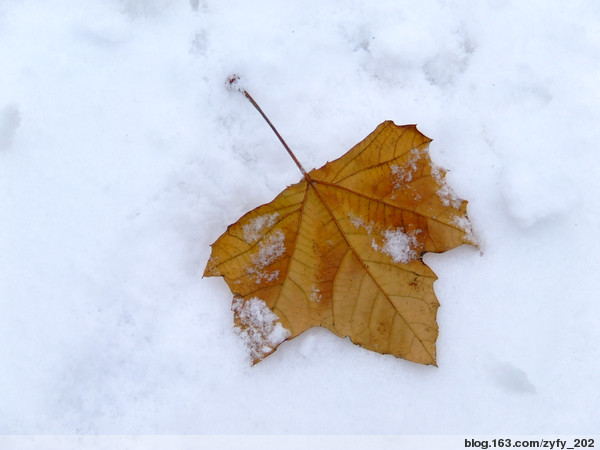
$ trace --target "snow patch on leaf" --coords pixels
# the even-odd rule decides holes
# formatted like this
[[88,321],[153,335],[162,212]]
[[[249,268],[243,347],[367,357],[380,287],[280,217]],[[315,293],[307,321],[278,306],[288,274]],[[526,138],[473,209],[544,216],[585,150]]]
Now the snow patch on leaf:
[[259,245],[259,251],[251,257],[252,261],[257,268],[263,268],[271,264],[285,252],[285,244],[284,246],[285,236],[282,230],[277,230],[262,241]]
[[417,148],[413,148],[410,152],[408,160],[405,165],[402,166],[394,164],[390,166],[394,185],[394,189],[399,189],[412,181],[418,170],[417,161],[421,158],[422,152]]
[[454,219],[452,223],[465,232],[465,236],[468,241],[478,246],[477,241],[474,235],[471,222],[467,216],[459,216],[457,215]]
[[254,362],[261,359],[273,352],[276,347],[290,336],[289,330],[285,329],[279,320],[278,316],[272,311],[263,300],[257,297],[252,297],[245,301],[242,297],[236,296],[233,301],[232,309],[239,324],[235,329],[242,339],[247,347],[251,358]]
[[418,246],[418,241],[415,235],[417,233],[409,234],[405,233],[402,228],[394,230],[386,230],[383,234],[384,241],[382,246],[378,245],[374,239],[372,242],[372,248],[377,251],[380,251],[392,257],[393,261],[397,263],[407,263],[418,258],[418,254],[416,250]]
[[445,171],[434,165],[433,164],[431,174],[439,186],[437,193],[441,201],[444,206],[451,206],[456,209],[460,208],[461,201],[446,182],[445,177]]
[[264,271],[259,271],[253,268],[249,268],[248,271],[249,274],[255,278],[256,284],[267,283],[276,280],[279,276],[279,270],[275,270],[270,272]]
[[244,240],[249,244],[253,244],[264,236],[265,232],[274,225],[279,215],[276,211],[274,214],[260,216],[253,219],[247,224],[243,226],[242,231]]
[[[418,258],[419,254],[417,250],[420,245],[416,236],[422,230],[417,230],[408,234],[402,227],[394,230],[389,229],[380,234],[384,240],[380,245],[374,238],[371,243],[372,248],[376,251],[382,252],[392,257],[393,261],[397,263],[407,263]],[[368,235],[372,235],[374,228],[374,224],[365,224],[361,218],[353,216],[349,216],[350,222],[358,229],[364,228]]]
[[319,303],[321,302],[321,291],[317,287],[313,285],[312,288],[312,293],[310,299],[312,302]]
[[364,221],[359,217],[353,216],[354,215],[349,215],[348,217],[350,221],[355,228],[357,229],[364,228],[366,231],[368,235],[372,232],[373,226],[371,225],[366,225]]
[[264,281],[269,282],[275,280],[279,275],[279,270],[275,270],[270,272],[262,270],[277,260],[280,256],[284,254],[286,249],[284,244],[285,236],[281,230],[277,230],[259,243],[259,248],[257,253],[252,255],[251,260],[254,266],[247,268],[247,273],[255,278],[257,285]]

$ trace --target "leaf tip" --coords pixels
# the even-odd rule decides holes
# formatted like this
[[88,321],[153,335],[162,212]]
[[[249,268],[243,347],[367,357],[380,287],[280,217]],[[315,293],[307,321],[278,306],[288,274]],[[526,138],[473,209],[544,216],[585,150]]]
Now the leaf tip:
[[210,277],[222,275],[217,269],[218,262],[216,257],[212,256],[211,256],[208,261],[205,268],[203,275],[203,278],[208,277]]
[[383,122],[380,126],[392,126],[401,131],[405,131],[409,130],[415,135],[420,137],[416,143],[422,147],[426,146],[434,140],[421,132],[418,128],[417,124],[412,124],[398,125],[391,120],[388,120]]

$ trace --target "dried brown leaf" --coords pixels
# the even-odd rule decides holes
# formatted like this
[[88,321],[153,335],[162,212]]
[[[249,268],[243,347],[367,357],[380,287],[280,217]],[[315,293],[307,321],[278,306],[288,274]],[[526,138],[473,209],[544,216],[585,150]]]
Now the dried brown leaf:
[[437,275],[421,260],[425,252],[440,253],[466,243],[472,243],[466,209],[467,202],[456,197],[445,182],[445,171],[433,166],[428,151],[429,138],[420,133],[415,126],[396,126],[392,121],[387,121],[340,158],[306,174],[303,180],[287,188],[272,201],[245,214],[212,245],[212,252],[204,276],[223,276],[234,295],[233,307],[236,326],[248,344],[253,362],[257,362],[273,352],[282,341],[292,339],[312,327],[321,326],[367,349],[424,364],[436,364],[435,342],[438,335],[436,315],[439,304],[432,287]]

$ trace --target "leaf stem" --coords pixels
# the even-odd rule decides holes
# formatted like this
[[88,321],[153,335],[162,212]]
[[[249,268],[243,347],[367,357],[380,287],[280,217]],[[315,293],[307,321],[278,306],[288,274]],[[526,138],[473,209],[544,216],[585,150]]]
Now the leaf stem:
[[263,118],[271,128],[290,156],[293,160],[301,172],[308,182],[311,183],[311,179],[294,154],[290,148],[266,115],[261,108],[249,93],[245,89],[241,89],[241,91],[250,102],[261,115]]

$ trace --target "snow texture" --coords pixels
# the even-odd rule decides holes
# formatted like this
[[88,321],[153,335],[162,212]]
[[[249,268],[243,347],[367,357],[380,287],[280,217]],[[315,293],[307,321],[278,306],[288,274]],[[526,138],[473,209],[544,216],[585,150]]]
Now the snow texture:
[[441,201],[444,206],[451,206],[458,209],[461,203],[460,200],[452,189],[448,184],[445,179],[445,175],[443,171],[437,165],[433,165],[432,169],[431,174],[437,182],[439,186],[437,193],[441,200]]
[[[399,263],[407,263],[416,259],[420,254],[417,252],[418,242],[416,235],[422,231],[418,230],[409,234],[405,232],[403,228],[399,228],[395,230],[388,229],[382,232],[377,231],[377,239],[372,239],[371,244],[373,250],[384,253],[391,257],[394,262]],[[359,217],[350,215],[349,219],[352,225],[358,229],[364,228],[369,236],[373,234],[374,230],[374,224],[365,224],[364,220]]]
[[350,214],[349,219],[352,225],[357,229],[359,229],[364,228],[366,232],[370,235],[372,233],[373,229],[373,225],[371,224],[367,225],[362,218],[355,216],[351,215]]
[[421,152],[416,147],[410,151],[408,160],[405,165],[401,166],[394,164],[391,165],[391,170],[394,181],[394,188],[397,189],[411,182],[416,173],[418,168],[417,163],[421,156]]
[[18,127],[19,127],[21,121],[18,106],[14,104],[9,104],[0,110],[0,151],[10,148]]
[[[600,353],[600,279],[600,201],[600,126],[600,2],[593,0],[374,1],[301,0],[296,2],[220,0],[109,0],[97,2],[23,0],[0,3],[0,433],[292,433],[458,434],[557,433],[584,435],[598,430]],[[213,241],[244,213],[270,200],[302,176],[267,125],[240,92],[225,85],[233,73],[258,101],[307,170],[338,158],[385,120],[414,125],[433,140],[429,147],[433,162],[447,170],[446,180],[460,198],[469,200],[468,213],[481,249],[465,246],[443,254],[425,254],[424,259],[439,277],[434,286],[439,302],[438,367],[426,367],[365,350],[322,329],[311,329],[251,368],[233,327],[230,291],[220,278],[201,278]],[[255,232],[269,234],[269,218]]]
[[278,218],[279,214],[277,212],[272,214],[257,217],[250,221],[248,224],[244,225],[242,230],[244,239],[248,244],[252,244],[264,237],[265,232],[273,226]]
[[312,289],[311,297],[310,298],[311,302],[318,303],[320,303],[322,298],[321,291],[315,286],[313,286]]
[[416,259],[418,256],[416,249],[418,244],[418,241],[415,234],[406,234],[403,229],[400,228],[395,230],[386,230],[383,234],[384,241],[383,246],[378,245],[374,239],[372,242],[372,246],[374,250],[383,252],[391,257],[395,263],[407,263]]
[[236,330],[246,345],[251,360],[257,360],[272,352],[275,347],[289,337],[290,333],[281,324],[277,315],[273,313],[262,299],[253,297],[245,301],[240,297],[235,297],[232,308],[236,317],[239,321],[240,325]]
[[279,270],[276,270],[269,272],[264,271],[265,267],[269,266],[282,256],[285,252],[285,236],[282,230],[277,230],[258,243],[258,252],[251,256],[252,266],[247,269],[248,273],[256,278],[256,283],[266,282],[271,281],[277,278],[279,274]]

